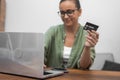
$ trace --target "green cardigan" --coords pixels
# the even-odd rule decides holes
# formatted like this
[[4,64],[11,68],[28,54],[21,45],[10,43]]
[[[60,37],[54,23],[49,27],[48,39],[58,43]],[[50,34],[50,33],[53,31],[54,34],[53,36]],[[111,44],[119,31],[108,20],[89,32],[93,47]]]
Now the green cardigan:
[[[64,42],[65,37],[64,26],[63,24],[59,24],[61,25],[54,26],[49,28],[48,30],[45,34],[45,46],[44,44],[45,48],[45,64],[49,67],[62,67],[63,60],[63,56]],[[85,34],[87,33],[84,29],[83,31],[83,26],[79,26],[79,29],[77,33],[76,32],[76,36],[74,44],[72,47],[72,48],[69,60],[68,61],[68,67],[71,68],[80,68],[79,63],[80,57],[82,53],[84,47],[85,39]],[[94,48],[91,48],[91,54],[90,52],[92,60],[94,60],[95,56],[95,52]]]

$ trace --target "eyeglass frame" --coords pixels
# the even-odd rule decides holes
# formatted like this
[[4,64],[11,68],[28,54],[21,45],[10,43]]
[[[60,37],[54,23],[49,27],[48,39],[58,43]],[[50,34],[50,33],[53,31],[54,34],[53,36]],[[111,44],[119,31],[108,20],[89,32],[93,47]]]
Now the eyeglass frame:
[[[62,17],[66,16],[64,15],[67,14],[67,16],[71,17],[76,10],[79,10],[77,8],[75,9],[71,10],[73,9],[69,9],[65,11],[61,11],[61,10],[57,12],[61,17]],[[72,12],[69,12],[70,11]]]

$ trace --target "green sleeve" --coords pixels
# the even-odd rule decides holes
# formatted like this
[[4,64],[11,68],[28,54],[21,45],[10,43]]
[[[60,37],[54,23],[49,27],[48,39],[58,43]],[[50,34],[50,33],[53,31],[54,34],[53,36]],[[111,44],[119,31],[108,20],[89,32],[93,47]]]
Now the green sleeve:
[[45,33],[45,38],[44,45],[44,49],[45,61],[46,64],[47,60],[47,56],[51,49],[50,48],[52,47],[50,47],[52,43],[52,39],[54,35],[54,27],[50,27]]

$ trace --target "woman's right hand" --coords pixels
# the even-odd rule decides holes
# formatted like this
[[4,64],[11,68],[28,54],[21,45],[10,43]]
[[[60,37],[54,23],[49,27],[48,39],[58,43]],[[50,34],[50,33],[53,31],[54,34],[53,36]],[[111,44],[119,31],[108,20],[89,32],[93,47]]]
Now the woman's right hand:
[[45,69],[47,66],[44,64],[43,68]]

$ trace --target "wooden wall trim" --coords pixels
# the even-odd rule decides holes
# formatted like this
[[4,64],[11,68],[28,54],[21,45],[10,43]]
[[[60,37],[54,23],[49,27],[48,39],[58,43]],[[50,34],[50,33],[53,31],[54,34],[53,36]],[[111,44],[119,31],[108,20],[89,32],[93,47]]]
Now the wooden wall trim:
[[5,20],[5,16],[6,8],[6,3],[5,2],[7,1],[3,0],[0,0],[0,31],[4,31],[5,27],[4,29]]

